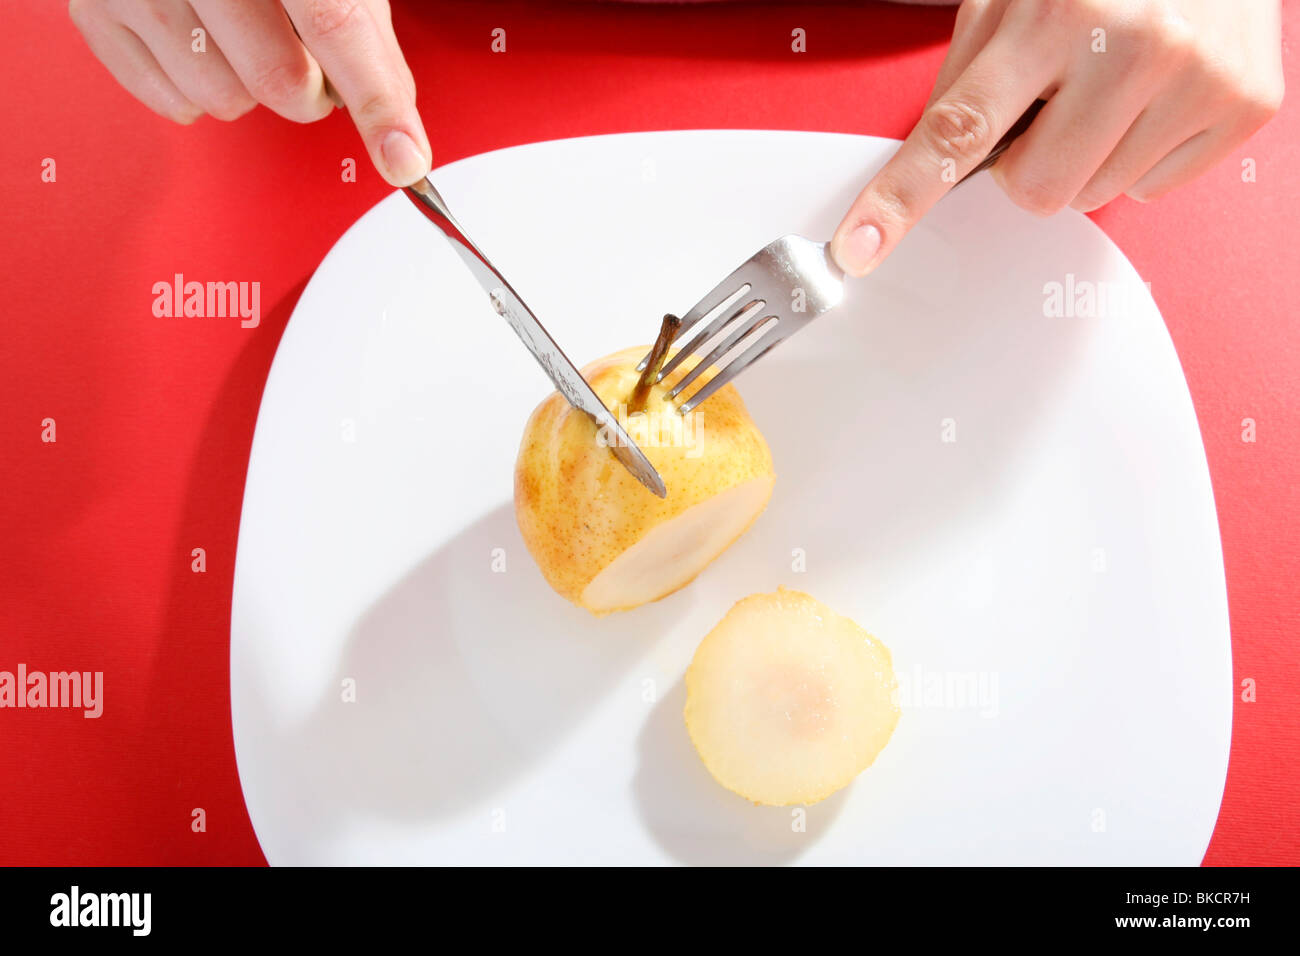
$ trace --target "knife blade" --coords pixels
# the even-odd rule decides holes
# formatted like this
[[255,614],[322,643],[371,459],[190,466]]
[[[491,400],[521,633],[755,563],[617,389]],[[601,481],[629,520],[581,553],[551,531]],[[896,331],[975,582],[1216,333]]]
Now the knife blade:
[[587,415],[611,440],[605,442],[617,460],[651,492],[662,498],[666,496],[666,486],[652,464],[611,413],[518,294],[461,227],[430,180],[427,176],[403,190],[415,205],[443,234],[486,292],[495,311],[504,318],[571,406]]

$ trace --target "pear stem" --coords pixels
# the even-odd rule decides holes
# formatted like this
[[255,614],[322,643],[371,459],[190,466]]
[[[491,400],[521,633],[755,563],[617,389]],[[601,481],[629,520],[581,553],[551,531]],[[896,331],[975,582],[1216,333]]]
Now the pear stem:
[[651,389],[668,355],[668,350],[682,323],[681,317],[665,313],[658,336],[653,346],[644,369],[634,389],[628,404],[629,415],[643,411]]

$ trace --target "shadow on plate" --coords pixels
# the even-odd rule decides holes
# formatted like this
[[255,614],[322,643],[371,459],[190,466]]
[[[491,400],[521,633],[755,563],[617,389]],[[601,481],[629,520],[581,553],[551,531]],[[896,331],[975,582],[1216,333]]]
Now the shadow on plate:
[[[326,842],[344,822],[367,816],[407,822],[479,815],[486,828],[498,794],[541,759],[652,645],[689,604],[681,594],[627,614],[598,619],[563,600],[550,589],[525,549],[510,505],[503,505],[481,518],[419,564],[369,608],[352,629],[326,692],[289,738],[270,748],[296,764],[276,776],[293,782],[292,790],[270,795],[298,819],[299,832],[311,832]],[[249,709],[251,720],[274,726],[261,701]],[[503,549],[506,571],[492,571],[493,549]],[[354,681],[356,702],[344,702],[344,681]],[[250,689],[261,683],[248,674]]]
[[[930,556],[963,525],[985,521],[1019,491],[1019,463],[1032,452],[1059,396],[1087,364],[1081,360],[1103,319],[1043,318],[1041,283],[1005,277],[977,251],[948,255],[941,236],[913,235],[866,285],[853,288],[843,314],[831,313],[779,350],[740,380],[739,388],[772,449],[778,479],[770,508],[749,534],[787,563],[792,548],[806,548],[809,568],[863,567],[867,582],[885,580],[913,562],[921,574]],[[1101,264],[1083,255],[1074,267],[1080,275],[1095,275]],[[926,281],[926,262],[938,263]]]
[[[710,866],[767,865],[792,862],[817,841],[840,812],[851,786],[807,808],[756,806],[722,787],[712,778],[694,748],[684,724],[685,683],[680,681],[654,708],[638,739],[639,766],[633,784],[636,802],[645,825],[660,847],[680,863]],[[804,830],[796,830],[795,824],[801,812]]]

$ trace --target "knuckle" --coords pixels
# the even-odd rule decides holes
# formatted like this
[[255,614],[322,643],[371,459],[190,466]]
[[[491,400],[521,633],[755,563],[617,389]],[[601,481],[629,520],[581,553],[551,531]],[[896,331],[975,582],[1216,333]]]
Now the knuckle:
[[1098,9],[1095,14],[1095,25],[1105,29],[1110,40],[1106,53],[1117,63],[1143,65],[1153,68],[1167,67],[1183,53],[1191,53],[1196,34],[1183,16],[1166,0],[1143,0],[1139,3],[1105,3],[1106,9]]
[[1237,69],[1220,58],[1207,55],[1198,58],[1194,80],[1199,87],[1210,90],[1208,106],[1221,115],[1226,115],[1239,124],[1254,129],[1264,124],[1280,111],[1285,93],[1285,82],[1280,71],[1266,77],[1248,76],[1249,71]]
[[905,227],[913,221],[914,197],[897,183],[885,183],[879,185],[871,194],[871,206],[874,220],[888,224],[897,224]]
[[192,103],[185,102],[180,104],[173,105],[166,114],[172,121],[182,125],[191,125],[204,115],[204,112]]
[[1142,65],[1153,65],[1163,59],[1162,48],[1159,38],[1136,19],[1128,18],[1107,27],[1108,40],[1106,48],[1107,61],[1117,67],[1126,69]]
[[249,83],[248,91],[259,101],[272,106],[290,105],[307,95],[310,79],[310,65],[301,58],[296,62],[279,62],[259,70]]
[[204,105],[207,113],[220,121],[229,122],[240,118],[256,106],[256,101],[250,96],[245,93],[225,92],[212,96]]
[[361,12],[360,0],[309,0],[307,7],[307,18],[312,32],[318,36],[326,36],[348,28],[354,23]]
[[1188,71],[1188,80],[1195,88],[1207,91],[1206,98],[1211,106],[1220,106],[1236,102],[1243,89],[1242,79],[1224,59],[1202,52],[1196,55]]
[[950,98],[942,98],[930,107],[923,118],[922,127],[929,144],[935,151],[946,157],[978,158],[987,154],[994,144],[992,140],[993,127],[986,110],[965,100]]
[[1109,194],[1099,189],[1090,187],[1082,190],[1070,205],[1082,211],[1091,211],[1105,205],[1109,200]]
[[967,26],[982,19],[992,6],[992,0],[962,0],[957,12],[955,24],[958,28]]
[[1090,210],[1098,208],[1110,202],[1123,191],[1124,185],[1132,179],[1121,165],[1106,164],[1098,170],[1070,204],[1072,207]]
[[1080,190],[1070,204],[1077,208],[1095,208],[1095,206],[1100,205],[1103,197],[1100,190],[1094,185],[1090,183]]
[[1035,215],[1046,217],[1054,214],[1064,208],[1068,201],[1058,191],[1031,177],[1013,174],[1003,179],[1003,189],[1014,204]]
[[356,125],[374,129],[382,127],[399,125],[403,117],[406,99],[403,93],[389,86],[373,92],[364,98],[355,109],[350,110]]
[[325,95],[321,95],[295,104],[272,109],[279,115],[293,122],[305,124],[316,122],[331,115],[335,107],[333,102]]
[[175,26],[177,19],[175,7],[159,0],[137,0],[137,2],[129,5],[134,9],[138,10],[141,15],[166,30],[170,30]]
[[69,0],[68,9],[69,16],[76,27],[82,28],[93,18],[97,4],[91,0]]
[[1089,7],[1089,0],[1015,0],[1011,11],[1023,25],[1032,29],[1058,26],[1063,23],[1075,19]]
[[307,105],[290,110],[286,109],[281,115],[295,122],[304,123],[314,123],[331,115],[335,107],[334,103],[323,92],[321,96],[312,98]]
[[1186,19],[1180,15],[1170,12],[1163,17],[1158,28],[1161,48],[1165,62],[1173,64],[1181,64],[1193,61],[1197,57],[1198,41],[1196,31]]
[[1167,0],[1143,0],[1139,3],[1129,3],[1124,11],[1126,18],[1136,32],[1158,35],[1173,13],[1172,6]]
[[1242,111],[1250,121],[1261,125],[1274,117],[1280,111],[1285,93],[1285,84],[1280,76],[1275,81],[1246,89],[1241,93]]

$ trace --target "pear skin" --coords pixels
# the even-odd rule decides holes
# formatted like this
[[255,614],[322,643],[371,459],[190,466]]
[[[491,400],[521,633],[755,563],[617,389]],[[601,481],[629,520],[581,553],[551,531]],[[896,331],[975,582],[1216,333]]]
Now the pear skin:
[[[591,387],[637,442],[663,479],[668,493],[662,500],[643,487],[614,457],[608,445],[611,438],[556,392],[543,401],[530,416],[521,442],[515,472],[515,511],[522,537],[548,583],[563,597],[597,615],[626,610],[664,597],[686,585],[748,529],[770,500],[774,477],[770,450],[733,385],[726,386],[686,416],[679,415],[666,393],[695,366],[692,358],[648,391],[643,412],[629,413],[627,406],[640,376],[635,367],[650,347],[629,348],[586,365],[582,372]],[[701,387],[717,370],[709,369],[687,391]]]

